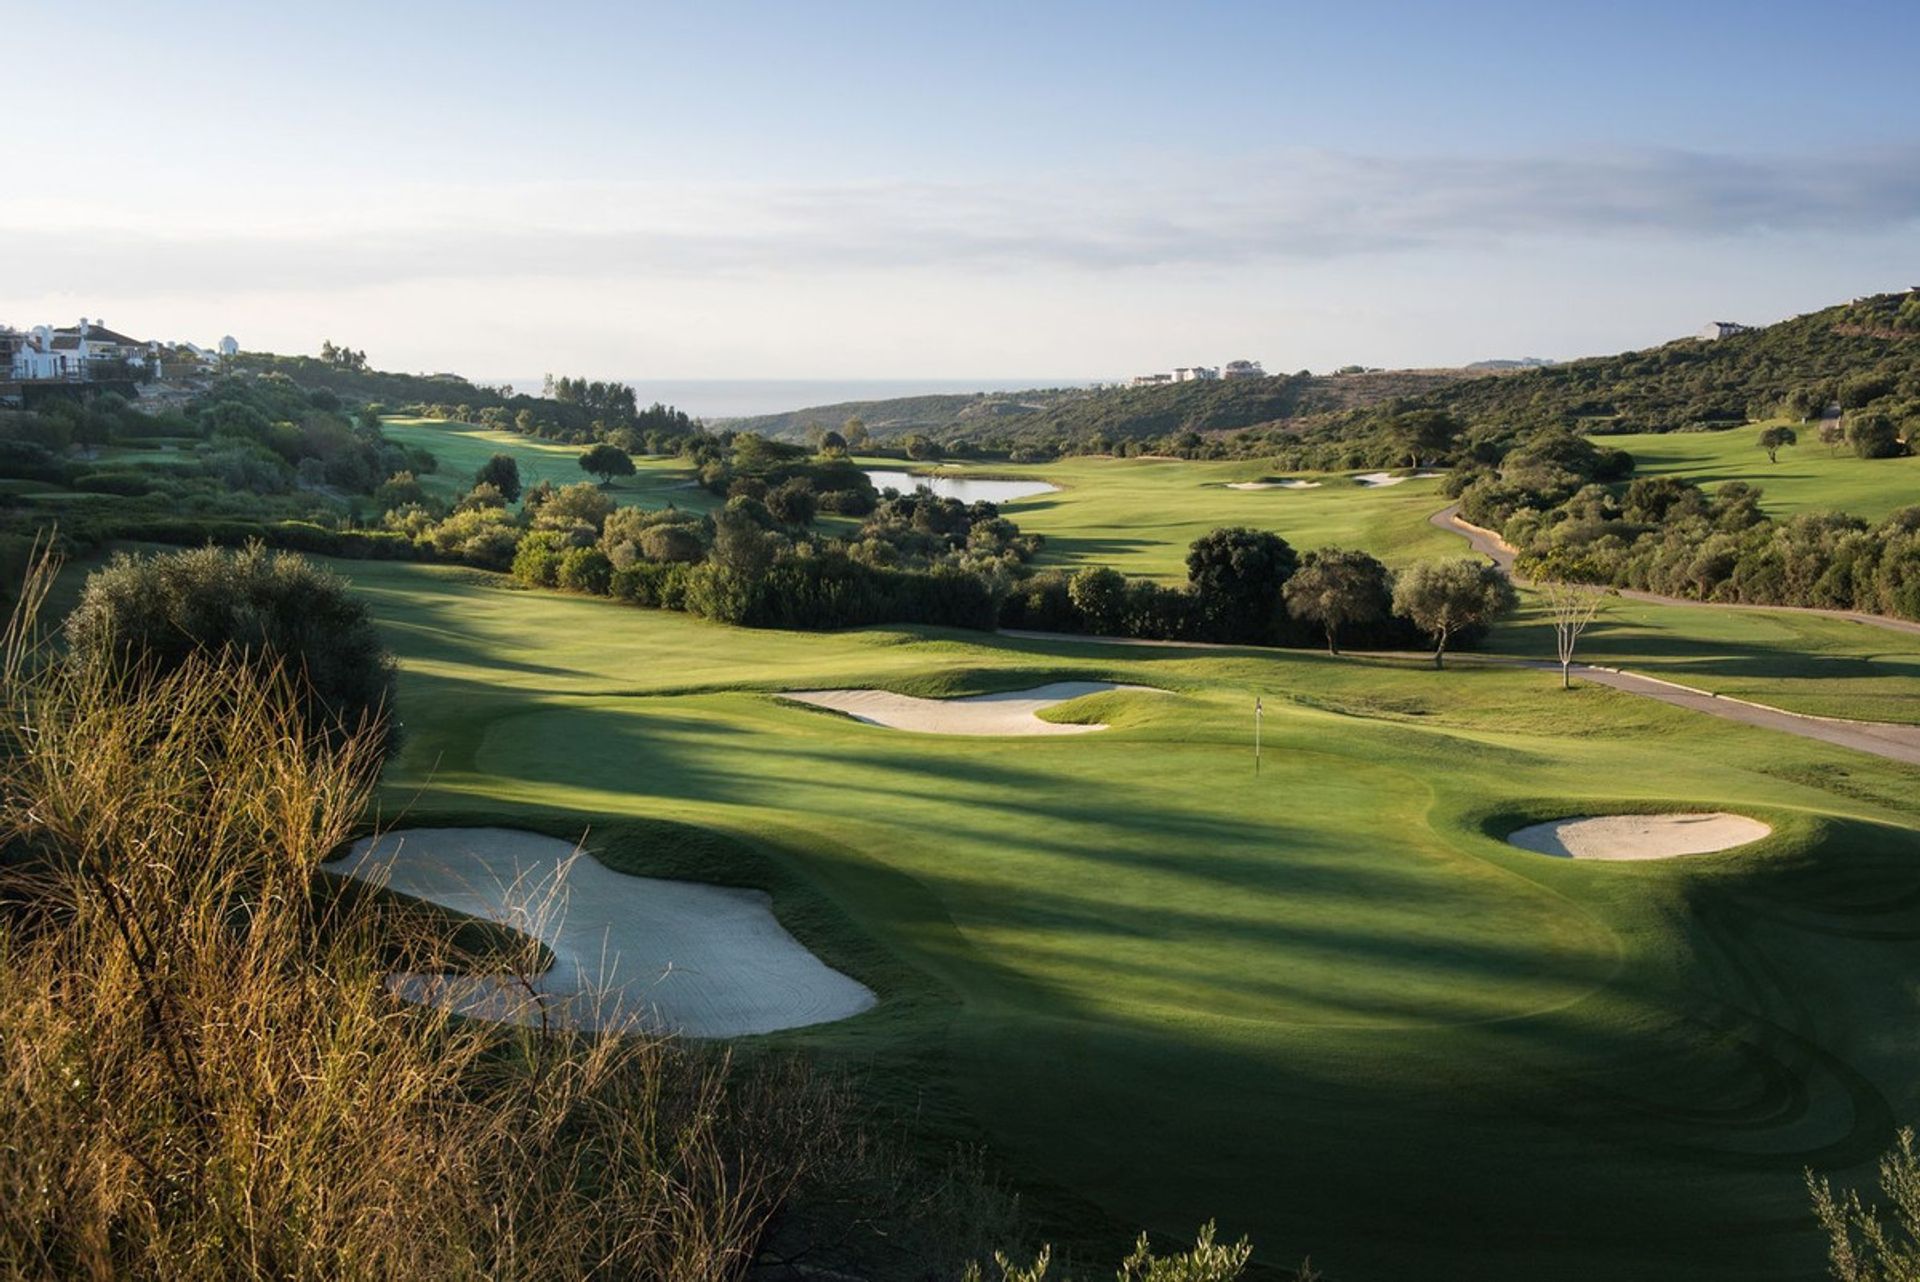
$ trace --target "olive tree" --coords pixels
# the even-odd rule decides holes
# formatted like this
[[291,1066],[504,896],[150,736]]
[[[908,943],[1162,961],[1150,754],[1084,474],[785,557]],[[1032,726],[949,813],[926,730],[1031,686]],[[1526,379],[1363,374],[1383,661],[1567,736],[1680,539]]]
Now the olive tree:
[[604,442],[593,446],[580,456],[579,465],[582,470],[599,477],[603,485],[609,485],[616,476],[633,476],[636,469],[631,457],[627,452],[612,444]]
[[1776,463],[1779,449],[1797,445],[1797,434],[1793,428],[1785,426],[1775,426],[1764,429],[1759,435],[1758,442],[1760,448],[1766,452],[1770,463]]
[[1570,580],[1548,580],[1538,583],[1538,590],[1546,603],[1555,628],[1557,658],[1562,671],[1564,689],[1570,688],[1570,669],[1580,637],[1597,616],[1608,594],[1607,587],[1593,583]]
[[1338,655],[1338,632],[1344,625],[1373,622],[1385,616],[1391,607],[1390,577],[1385,565],[1362,551],[1325,548],[1308,554],[1296,573],[1284,584],[1283,595],[1289,614],[1320,625],[1324,631],[1329,654]]
[[1442,669],[1447,644],[1464,629],[1485,625],[1515,609],[1517,597],[1506,575],[1491,563],[1472,558],[1454,560],[1421,562],[1402,572],[1396,581],[1393,598],[1394,612],[1412,621],[1435,641],[1434,666]]

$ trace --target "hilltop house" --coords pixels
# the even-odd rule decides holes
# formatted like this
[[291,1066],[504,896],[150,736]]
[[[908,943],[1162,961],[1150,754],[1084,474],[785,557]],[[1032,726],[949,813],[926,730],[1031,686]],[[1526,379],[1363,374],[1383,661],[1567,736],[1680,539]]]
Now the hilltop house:
[[1245,360],[1234,360],[1228,362],[1219,375],[1223,378],[1229,380],[1242,379],[1263,378],[1267,376],[1260,362]]
[[221,339],[216,352],[191,343],[174,344],[133,338],[83,317],[75,327],[39,326],[23,331],[0,325],[0,381],[25,382],[66,381],[82,382],[149,372],[156,376],[163,375],[162,357],[180,373],[190,369],[211,370],[218,366],[220,357],[236,354],[240,346],[230,335]]
[[1753,331],[1751,326],[1732,322],[1716,321],[1708,324],[1699,331],[1698,338],[1704,341],[1711,341]]

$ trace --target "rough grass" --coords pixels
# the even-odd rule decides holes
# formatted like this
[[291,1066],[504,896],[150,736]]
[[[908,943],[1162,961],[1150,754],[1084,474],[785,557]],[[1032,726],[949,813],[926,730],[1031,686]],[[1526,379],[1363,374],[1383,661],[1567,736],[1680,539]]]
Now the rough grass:
[[[1058,645],[897,628],[824,635],[730,630],[682,616],[496,586],[417,565],[347,566],[402,657],[407,744],[384,797],[444,816],[589,818],[631,868],[767,885],[796,935],[882,994],[871,1014],[770,1040],[852,1065],[909,1113],[928,1146],[983,1140],[1023,1190],[1041,1233],[1110,1260],[1141,1223],[1173,1236],[1212,1216],[1270,1262],[1312,1257],[1344,1279],[1446,1275],[1471,1258],[1477,1278],[1801,1279],[1820,1262],[1800,1171],[1858,1179],[1920,1100],[1912,1074],[1920,1001],[1905,978],[1920,961],[1920,843],[1910,830],[1911,772],[1891,764],[1589,687],[1562,694],[1552,673],[1424,668],[1417,661]],[[909,736],[781,705],[770,689],[878,685],[917,692],[1025,685],[1036,675],[1127,680],[1180,693],[1112,700],[1116,727],[1097,736],[1000,741]],[[1574,813],[1611,805],[1736,810],[1777,825],[1764,849],[1705,860],[1591,868],[1514,851],[1487,832],[1488,814],[1534,812],[1546,802]],[[1262,772],[1253,775],[1250,706],[1257,693],[1267,706]],[[691,829],[716,835],[692,846],[659,834]]]
[[452,923],[375,895],[316,893],[315,867],[357,824],[374,783],[373,734],[323,742],[305,728],[291,681],[218,656],[195,660],[129,694],[103,671],[66,663],[10,632],[0,682],[7,738],[0,762],[0,1150],[0,1275],[11,1277],[532,1277],[611,1275],[721,1279],[739,1276],[807,1167],[807,1136],[833,1134],[832,1109],[803,1077],[730,1079],[722,1059],[646,1039],[567,1040],[469,1022],[397,1002],[384,987],[385,972],[481,961],[523,972],[539,959],[496,931],[461,937]]

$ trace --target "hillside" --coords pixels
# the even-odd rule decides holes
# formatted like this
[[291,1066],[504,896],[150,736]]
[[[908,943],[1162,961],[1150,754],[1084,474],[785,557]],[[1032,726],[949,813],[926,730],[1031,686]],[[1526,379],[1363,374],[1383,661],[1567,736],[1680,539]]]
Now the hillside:
[[1207,433],[1283,423],[1302,417],[1356,409],[1429,392],[1469,376],[1460,370],[1405,370],[1326,375],[1294,374],[1247,380],[1194,382],[1158,386],[1051,389],[955,396],[931,396],[836,404],[729,421],[729,428],[800,440],[812,424],[834,427],[850,417],[859,417],[875,438],[883,440],[919,433],[949,445],[962,442],[987,450],[1093,442],[1142,442],[1186,432]]
[[1883,409],[1902,419],[1920,410],[1920,292],[1871,296],[1713,342],[1686,337],[1652,349],[1580,360],[1496,377],[1461,381],[1421,396],[1410,408],[1444,409],[1472,425],[1512,427],[1558,426],[1605,433],[1658,432],[1738,424],[1779,414],[1787,398],[1800,391],[1821,408],[1833,401],[1847,410]]

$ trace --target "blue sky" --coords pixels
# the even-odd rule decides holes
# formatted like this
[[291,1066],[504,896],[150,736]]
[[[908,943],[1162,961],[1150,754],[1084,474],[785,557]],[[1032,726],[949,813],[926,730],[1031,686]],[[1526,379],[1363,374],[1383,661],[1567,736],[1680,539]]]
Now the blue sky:
[[43,6],[0,0],[0,31],[49,35],[7,70],[9,105],[41,116],[44,146],[0,178],[0,322],[99,316],[121,330],[310,351],[326,336],[364,348],[382,366],[518,377],[549,370],[627,377],[1101,377],[1248,355],[1277,368],[1442,364],[1495,356],[1568,356],[1659,342],[1714,318],[1766,321],[1865,292],[1920,282],[1920,4],[1799,4],[480,4],[99,6],[77,42]]

